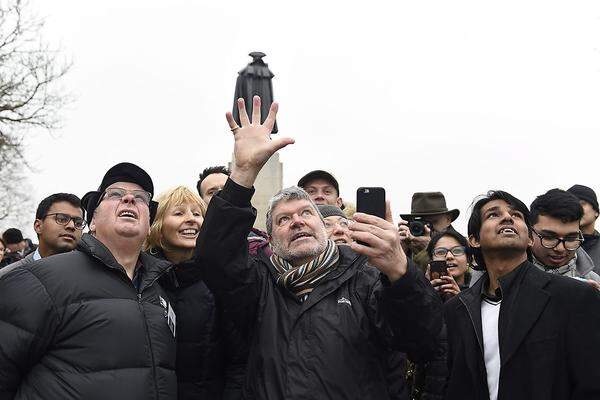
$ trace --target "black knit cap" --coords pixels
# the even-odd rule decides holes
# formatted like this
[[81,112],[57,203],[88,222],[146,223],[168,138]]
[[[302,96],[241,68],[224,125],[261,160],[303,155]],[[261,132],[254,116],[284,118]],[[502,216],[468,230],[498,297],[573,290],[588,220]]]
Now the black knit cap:
[[342,217],[347,219],[348,218],[340,208],[336,206],[332,205],[317,205],[317,207],[323,218],[326,218],[332,216],[337,216]]
[[600,212],[599,209],[599,205],[596,194],[593,189],[583,185],[576,184],[571,187],[567,191],[574,195],[579,199],[587,202],[592,205],[592,206],[596,212]]
[[[106,173],[97,191],[91,191],[82,197],[82,205],[86,211],[86,220],[89,226],[91,222],[94,212],[98,205],[102,195],[109,186],[117,182],[128,182],[137,184],[144,190],[150,193],[152,198],[154,194],[154,188],[152,180],[145,170],[135,164],[126,162],[122,162],[111,167]],[[149,207],[150,211],[150,223],[151,225],[156,214],[158,203],[152,200]]]

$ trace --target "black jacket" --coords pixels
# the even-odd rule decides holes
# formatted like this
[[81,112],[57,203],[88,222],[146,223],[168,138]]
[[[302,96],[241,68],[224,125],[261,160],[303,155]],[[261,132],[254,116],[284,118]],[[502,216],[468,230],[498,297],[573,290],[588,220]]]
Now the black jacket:
[[594,271],[600,276],[600,234],[597,230],[591,235],[584,235],[584,241],[582,245],[583,248],[593,261],[594,265]]
[[[179,400],[216,400],[221,399],[224,385],[224,349],[220,324],[214,297],[206,285],[201,279],[192,261],[187,261],[173,266],[172,270],[161,278],[159,282],[166,289],[174,303],[177,319],[177,347],[176,368]],[[167,260],[162,252],[156,252],[155,256],[160,259]]]
[[424,277],[411,262],[406,275],[392,284],[363,258],[344,246],[340,248],[340,261],[335,271],[313,291],[303,304],[295,296],[275,284],[273,268],[264,253],[257,258],[248,257],[246,238],[255,218],[255,211],[249,202],[253,192],[228,180],[223,190],[211,200],[196,248],[198,261],[204,271],[205,282],[223,305],[225,312],[250,339],[250,348],[244,392],[245,399],[388,399],[388,386],[385,378],[387,355],[391,347],[402,350],[417,358],[428,358],[442,324],[440,299]]
[[[497,400],[583,400],[600,399],[600,293],[588,284],[569,278],[543,272],[527,261],[517,273],[511,286],[512,299],[509,304],[503,296],[501,305],[499,327],[501,368]],[[446,400],[485,400],[489,399],[483,352],[481,318],[481,289],[487,279],[486,274],[469,289],[460,293],[445,304],[445,316],[448,335],[450,375]],[[503,320],[503,308],[511,307]]]
[[175,352],[175,339],[168,326],[166,315],[168,305],[167,295],[156,282],[170,265],[142,253],[140,257],[143,266],[139,271],[139,291],[135,288],[123,269],[104,245],[92,236],[84,234],[76,250],[71,252],[44,258],[31,264],[14,269],[0,278],[0,399],[55,400],[79,399],[94,400],[122,400],[176,399]]

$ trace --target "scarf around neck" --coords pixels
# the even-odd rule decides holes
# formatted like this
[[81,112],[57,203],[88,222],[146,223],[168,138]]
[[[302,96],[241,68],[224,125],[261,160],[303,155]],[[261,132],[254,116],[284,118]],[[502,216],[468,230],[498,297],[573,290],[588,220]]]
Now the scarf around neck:
[[315,258],[308,263],[295,267],[285,260],[275,254],[271,255],[270,260],[278,274],[276,284],[288,290],[296,296],[301,302],[305,301],[312,290],[337,266],[339,258],[339,252],[337,246],[332,240],[328,240],[325,250]]
[[577,254],[575,254],[573,258],[565,265],[560,267],[551,267],[545,265],[541,262],[533,255],[533,264],[541,270],[545,272],[548,272],[553,274],[566,276],[571,277],[580,277],[576,270]]

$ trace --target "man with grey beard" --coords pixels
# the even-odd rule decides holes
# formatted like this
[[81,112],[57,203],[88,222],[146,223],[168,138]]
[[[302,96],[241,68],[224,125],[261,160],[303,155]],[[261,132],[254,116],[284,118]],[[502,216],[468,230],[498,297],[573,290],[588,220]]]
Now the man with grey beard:
[[261,251],[254,258],[248,255],[245,242],[256,216],[250,202],[254,191],[253,185],[261,168],[276,151],[292,143],[293,139],[281,138],[271,140],[269,136],[275,120],[277,105],[273,104],[264,123],[260,123],[260,98],[254,97],[252,122],[246,113],[243,99],[238,100],[241,127],[227,113],[227,118],[234,137],[234,161],[231,174],[222,191],[211,200],[196,248],[196,261],[203,271],[204,279],[222,308],[224,318],[232,321],[249,339],[249,355],[243,398],[278,399],[390,399],[384,358],[391,349],[406,351],[415,359],[427,359],[433,352],[434,339],[442,327],[441,302],[429,283],[404,254],[394,225],[378,217],[357,213],[351,228],[352,245],[336,246],[327,236],[322,216],[306,192],[298,187],[285,188],[271,199],[267,214],[267,229],[274,253],[270,256]]

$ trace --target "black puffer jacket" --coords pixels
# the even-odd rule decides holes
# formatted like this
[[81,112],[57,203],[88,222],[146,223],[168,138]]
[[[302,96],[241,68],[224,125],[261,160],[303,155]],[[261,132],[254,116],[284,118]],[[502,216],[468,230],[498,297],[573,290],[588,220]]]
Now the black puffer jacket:
[[0,277],[0,399],[55,400],[79,399],[176,400],[175,351],[175,339],[168,326],[166,317],[167,293],[155,282],[167,271],[169,264],[144,254],[139,257],[142,263],[139,291],[135,288],[123,269],[104,245],[86,233],[75,251],[42,259],[29,265],[17,268]]
[[[214,297],[198,273],[192,262],[187,261],[173,266],[172,270],[161,278],[160,283],[169,293],[175,307],[177,318],[177,355],[176,366],[179,400],[218,400],[222,398],[224,383],[224,365],[225,355],[220,324]],[[150,253],[160,259],[166,260],[164,253],[159,250]]]
[[411,263],[405,276],[392,284],[373,267],[346,246],[340,247],[340,261],[335,271],[313,291],[305,302],[300,303],[294,295],[276,285],[273,269],[268,258],[261,252],[258,258],[249,258],[245,239],[256,217],[250,203],[251,191],[228,180],[223,190],[212,199],[196,247],[198,264],[203,268],[205,281],[225,310],[225,318],[231,318],[251,342],[244,391],[244,399],[343,399],[384,400],[389,398],[386,358],[390,348],[406,351],[414,358],[423,359],[431,355],[435,338],[442,326],[441,301],[431,286]]

